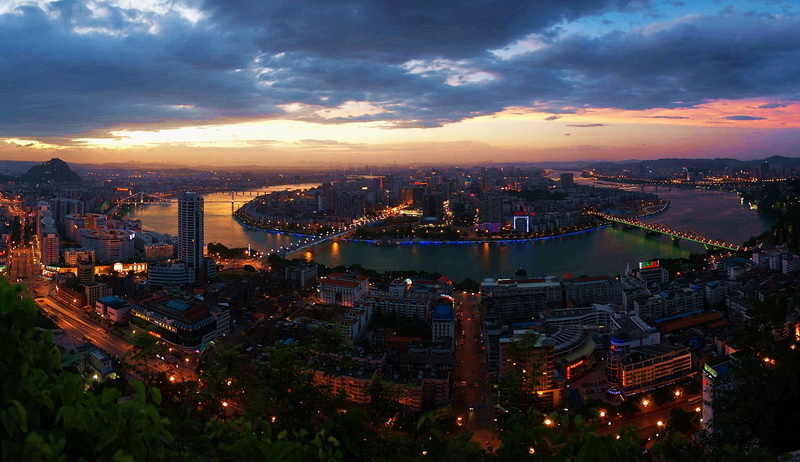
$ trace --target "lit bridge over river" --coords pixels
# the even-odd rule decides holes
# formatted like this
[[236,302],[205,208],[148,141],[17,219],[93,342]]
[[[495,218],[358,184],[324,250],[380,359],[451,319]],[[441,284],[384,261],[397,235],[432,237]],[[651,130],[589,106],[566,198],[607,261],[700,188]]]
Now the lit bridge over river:
[[[168,204],[177,203],[178,199],[170,196],[174,196],[174,193],[152,193],[138,192],[127,197],[114,200],[113,202],[117,204],[132,204],[141,205]],[[224,199],[210,200],[206,198],[203,203],[221,203],[244,204],[254,199],[256,195],[261,195],[261,191],[243,191],[245,192],[230,191],[230,200]]]
[[647,233],[662,234],[670,236],[674,243],[678,243],[682,239],[703,244],[706,249],[717,248],[733,251],[749,250],[747,248],[722,241],[708,238],[696,231],[677,231],[672,229],[666,225],[655,223],[651,224],[642,222],[637,219],[625,219],[602,213],[594,212],[590,213],[604,220],[630,227],[642,228]]
[[308,236],[299,241],[288,246],[270,250],[269,254],[278,254],[284,258],[289,254],[309,248],[322,243],[342,236],[353,230],[353,228],[348,226],[345,230],[318,236]]
[[315,236],[309,235],[294,243],[288,246],[270,250],[270,254],[276,253],[285,258],[289,254],[309,248],[321,243],[341,237],[359,228],[374,225],[383,221],[389,215],[382,215],[378,217],[367,219],[361,219],[343,228],[339,228],[326,234]]

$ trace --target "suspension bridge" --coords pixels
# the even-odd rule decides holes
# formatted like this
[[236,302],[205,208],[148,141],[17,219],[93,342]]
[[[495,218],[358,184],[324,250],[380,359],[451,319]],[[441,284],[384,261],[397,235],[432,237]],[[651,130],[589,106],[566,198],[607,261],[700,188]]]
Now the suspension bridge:
[[608,222],[620,224],[624,226],[643,229],[647,234],[662,234],[672,237],[673,243],[677,244],[681,240],[685,240],[698,243],[703,244],[706,249],[718,248],[733,251],[749,250],[747,248],[720,240],[708,238],[699,232],[691,230],[687,231],[677,231],[672,229],[667,225],[656,223],[646,223],[634,218],[628,219],[597,212],[589,212],[592,214]]

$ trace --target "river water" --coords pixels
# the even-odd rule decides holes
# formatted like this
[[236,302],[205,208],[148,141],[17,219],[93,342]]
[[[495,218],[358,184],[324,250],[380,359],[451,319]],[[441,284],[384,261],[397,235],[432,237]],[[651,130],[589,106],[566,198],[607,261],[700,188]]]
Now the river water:
[[[621,273],[629,263],[633,269],[638,262],[651,259],[684,257],[693,252],[704,252],[702,245],[684,241],[675,246],[667,236],[646,237],[642,230],[627,230],[608,227],[599,230],[529,242],[500,244],[494,243],[378,246],[363,242],[330,242],[319,245],[304,255],[328,266],[360,264],[364,267],[380,271],[395,270],[424,270],[443,274],[455,281],[512,275],[516,269],[523,268],[531,275],[615,275]],[[665,224],[676,230],[695,230],[709,237],[737,244],[768,229],[771,223],[741,202],[735,193],[690,189],[658,189],[657,194],[671,201],[670,210],[644,221]],[[231,193],[205,193],[205,241],[222,243],[230,247],[246,247],[249,243],[255,250],[266,251],[287,245],[300,238],[278,233],[248,231],[232,219]],[[142,219],[144,229],[173,234],[177,234],[177,204],[140,206],[129,217]],[[307,189],[317,184],[267,187],[260,193],[288,189]],[[235,201],[248,201],[252,196],[236,195]]]

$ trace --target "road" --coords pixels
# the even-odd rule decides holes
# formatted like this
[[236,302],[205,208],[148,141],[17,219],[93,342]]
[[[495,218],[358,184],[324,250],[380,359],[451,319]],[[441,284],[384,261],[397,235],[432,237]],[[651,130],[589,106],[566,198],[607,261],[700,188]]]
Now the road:
[[[617,434],[626,427],[633,426],[636,430],[637,434],[641,440],[646,440],[654,437],[658,437],[664,434],[664,427],[668,421],[670,412],[674,408],[679,408],[686,412],[696,412],[697,408],[702,407],[700,395],[683,399],[661,407],[650,410],[645,410],[633,418],[625,420],[621,420],[617,418],[611,420],[611,425],[605,424],[598,429],[598,433],[602,435],[612,435]],[[660,421],[663,425],[657,425]]]
[[33,254],[29,248],[25,247],[20,247],[12,250],[10,255],[9,266],[9,275],[11,282],[28,279],[33,276]]
[[464,429],[473,433],[473,439],[485,448],[490,446],[496,449],[500,446],[501,442],[494,433],[494,412],[490,389],[486,372],[485,356],[483,347],[482,328],[480,313],[480,295],[469,293],[455,293],[456,305],[461,314],[457,316],[457,325],[456,340],[457,346],[455,360],[456,389],[453,408],[456,418],[460,417]]
[[84,319],[81,314],[68,307],[64,306],[48,294],[37,300],[39,304],[47,313],[56,315],[58,325],[67,332],[67,335],[75,339],[81,340],[86,339],[111,355],[123,358],[131,346],[123,339],[111,334],[104,328]]

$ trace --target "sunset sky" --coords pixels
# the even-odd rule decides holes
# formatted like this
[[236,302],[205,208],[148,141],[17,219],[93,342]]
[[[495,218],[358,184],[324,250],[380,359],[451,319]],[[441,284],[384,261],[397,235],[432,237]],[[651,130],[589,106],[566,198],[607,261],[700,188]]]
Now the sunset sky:
[[744,159],[800,155],[800,3],[793,1],[460,0],[193,0],[41,1],[7,0],[0,2],[0,160],[45,160],[55,156],[70,162],[169,162],[188,165],[236,165],[293,166],[431,163],[442,164],[677,157],[732,157]]

